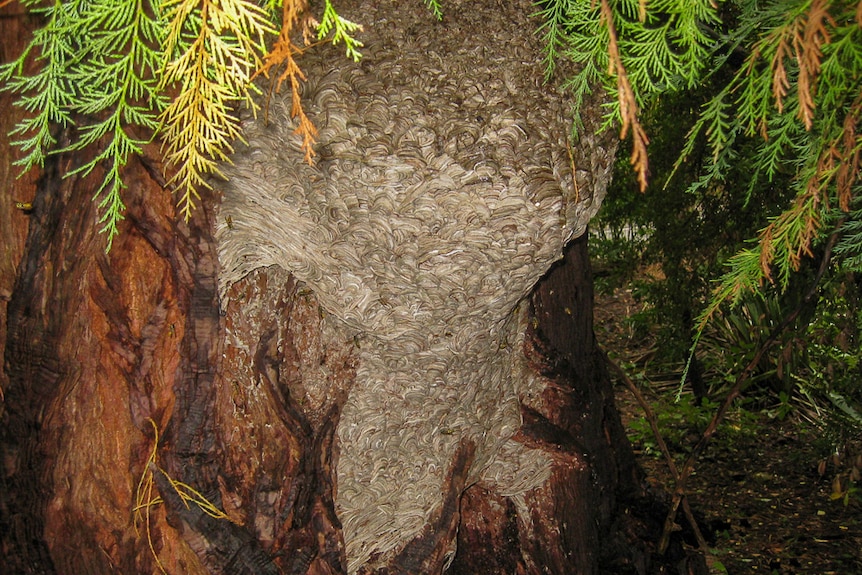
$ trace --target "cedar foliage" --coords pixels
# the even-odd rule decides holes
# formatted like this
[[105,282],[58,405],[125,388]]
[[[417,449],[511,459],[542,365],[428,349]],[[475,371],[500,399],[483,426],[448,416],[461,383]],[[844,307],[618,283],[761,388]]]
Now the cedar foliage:
[[[123,215],[123,169],[130,156],[141,153],[142,145],[161,139],[166,162],[174,168],[168,183],[177,192],[180,213],[189,218],[208,174],[218,174],[218,163],[227,160],[233,141],[242,136],[236,109],[242,104],[254,108],[255,76],[283,67],[279,82],[289,77],[295,96],[303,75],[293,56],[301,51],[291,39],[299,26],[306,44],[312,39],[345,43],[348,56],[357,59],[362,44],[353,37],[359,26],[339,16],[330,1],[326,0],[320,24],[310,17],[306,0],[268,0],[264,6],[248,0],[21,0],[22,5],[43,22],[24,51],[13,61],[0,66],[0,88],[17,94],[17,103],[31,115],[16,126],[11,136],[26,155],[16,163],[24,170],[42,166],[47,154],[94,147],[98,150],[93,160],[75,171],[87,173],[102,164],[107,174],[95,195],[101,211],[101,222],[109,250]],[[310,161],[315,132],[295,98],[300,134]],[[73,142],[60,147],[55,128],[77,128]],[[279,10],[281,32],[270,50],[267,45],[276,32]]]
[[763,293],[764,286],[774,284],[785,290],[804,257],[813,257],[812,246],[835,231],[824,224],[836,210],[851,217],[850,207],[859,192],[859,157],[862,141],[859,132],[862,102],[862,3],[811,1],[773,2],[764,8],[752,2],[739,2],[740,22],[747,24],[725,36],[729,44],[751,46],[746,59],[724,90],[712,99],[691,131],[680,164],[697,138],[704,138],[711,151],[703,176],[691,186],[728,186],[725,176],[745,139],[756,141],[750,179],[743,188],[748,199],[756,187],[768,184],[781,175],[789,175],[794,196],[789,205],[759,232],[757,243],[731,258],[728,270],[717,287],[712,301],[701,316],[701,325],[713,315],[723,301],[739,302],[746,292]]
[[[647,135],[640,122],[641,111],[659,98],[696,89],[718,76],[730,77],[702,107],[683,144],[672,174],[691,176],[687,190],[738,194],[748,202],[759,188],[788,180],[793,199],[759,231],[755,243],[733,256],[708,305],[697,321],[700,331],[724,302],[738,303],[747,292],[761,295],[770,284],[784,290],[814,245],[834,232],[825,222],[842,222],[844,233],[835,253],[848,254],[860,244],[852,206],[859,191],[860,115],[862,108],[862,2],[821,0],[728,1],[720,5],[712,0],[593,0],[549,0],[541,3],[549,73],[556,59],[566,55],[583,66],[569,82],[578,105],[598,81],[616,99],[608,108],[608,125],[622,125],[621,136],[632,133],[632,161],[641,191],[647,186]],[[746,166],[741,181],[739,164]]]

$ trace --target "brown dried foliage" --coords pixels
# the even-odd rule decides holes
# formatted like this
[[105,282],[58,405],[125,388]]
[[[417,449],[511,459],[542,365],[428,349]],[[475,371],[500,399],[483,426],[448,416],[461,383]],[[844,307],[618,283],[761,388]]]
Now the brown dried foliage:
[[302,148],[305,154],[305,160],[310,164],[315,154],[313,147],[318,132],[303,110],[299,90],[301,81],[307,79],[296,61],[295,56],[302,53],[303,49],[293,42],[292,35],[296,27],[300,27],[304,43],[308,45],[313,21],[307,12],[308,6],[307,0],[286,0],[283,5],[282,28],[278,38],[270,51],[264,58],[261,68],[254,75],[263,75],[268,78],[270,71],[283,65],[284,69],[277,79],[275,90],[280,90],[282,83],[287,79],[291,80],[292,104],[291,114],[299,123],[295,132],[303,138]]
[[814,100],[817,78],[820,72],[821,60],[822,55],[821,46],[830,41],[830,36],[826,28],[826,23],[835,24],[828,12],[828,0],[816,0],[812,3],[800,40],[799,36],[794,37],[794,52],[799,65],[798,91],[800,104],[799,114],[807,130],[811,128],[815,104]]
[[812,255],[810,246],[821,224],[816,207],[822,204],[829,205],[828,185],[834,177],[839,208],[848,213],[853,198],[852,187],[859,178],[860,148],[857,144],[857,134],[856,127],[862,118],[862,93],[856,99],[844,119],[841,132],[831,144],[824,149],[818,160],[817,168],[807,183],[806,193],[798,197],[793,207],[765,229],[761,235],[762,252],[761,257],[761,264],[765,277],[770,278],[769,267],[772,261],[773,248],[772,243],[774,231],[796,218],[803,218],[805,225],[794,250],[789,250],[793,268],[797,269],[803,255]]
[[[773,282],[771,270],[771,266],[775,259],[775,242],[783,243],[789,258],[791,269],[798,270],[803,256],[814,257],[810,247],[822,223],[819,206],[828,202],[827,188],[818,177],[811,180],[805,193],[797,196],[791,208],[785,211],[760,233],[760,263],[764,278],[771,283]],[[793,222],[804,222],[804,227],[796,234],[790,234]],[[826,153],[818,167],[818,173],[825,169]]]
[[[843,124],[841,148],[840,150],[833,145],[835,159],[839,162],[836,175],[836,185],[839,203],[839,207],[844,211],[849,211],[852,197],[852,186],[859,178],[860,148],[857,144],[857,135],[856,128],[862,119],[862,94],[859,94],[854,102],[844,120]],[[862,2],[859,3],[860,9],[862,9]]]
[[[831,38],[826,26],[835,24],[828,10],[830,0],[814,0],[808,11],[789,25],[778,30],[779,39],[773,38],[769,41],[777,41],[777,48],[770,64],[772,75],[772,89],[778,111],[783,112],[783,104],[790,86],[785,67],[785,58],[792,56],[796,60],[799,70],[797,89],[799,101],[799,116],[808,130],[812,127],[815,103],[816,86],[821,67],[822,45],[829,42]],[[860,15],[860,8],[857,8],[857,19]]]
[[601,0],[600,9],[602,19],[608,28],[609,34],[608,52],[609,56],[609,68],[608,73],[617,77],[617,88],[622,124],[620,137],[624,140],[630,128],[632,132],[632,151],[630,161],[637,174],[640,190],[646,191],[648,176],[648,158],[647,147],[649,140],[638,118],[638,109],[636,99],[625,69],[622,63],[617,42],[617,34],[614,26],[612,12],[607,0]]

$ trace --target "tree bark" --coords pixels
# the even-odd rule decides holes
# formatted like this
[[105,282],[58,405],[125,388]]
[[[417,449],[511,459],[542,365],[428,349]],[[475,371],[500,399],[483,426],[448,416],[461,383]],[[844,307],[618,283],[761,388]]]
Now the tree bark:
[[[554,203],[550,218],[579,231],[559,261],[527,292],[510,295],[486,357],[510,363],[486,370],[492,376],[512,370],[531,383],[510,393],[491,387],[491,408],[475,397],[489,391],[484,382],[468,379],[454,405],[477,405],[473,429],[457,420],[411,422],[385,436],[379,431],[411,409],[409,393],[389,388],[363,395],[385,350],[418,333],[395,321],[398,339],[375,329],[390,317],[373,313],[398,304],[398,292],[381,297],[364,325],[329,289],[328,280],[278,262],[254,264],[226,281],[225,249],[248,222],[228,189],[218,216],[219,196],[206,197],[188,224],[177,220],[155,147],[127,167],[126,219],[109,255],[96,229],[92,194],[102,174],[63,178],[87,158],[79,154],[50,156],[38,180],[16,180],[3,171],[3,248],[0,326],[5,341],[0,424],[0,544],[4,573],[283,573],[287,574],[410,573],[646,573],[650,547],[632,536],[646,526],[631,509],[640,494],[640,478],[613,403],[612,389],[592,334],[592,286],[584,225],[607,183],[613,143],[589,133],[571,158],[555,148],[555,185],[578,196],[572,204]],[[388,470],[420,460],[426,443],[437,447],[442,462],[432,474],[436,487],[416,494],[428,503],[401,534],[385,523],[404,521],[405,497],[376,492]],[[468,10],[454,2],[443,24],[435,25],[420,4],[399,14],[406,19],[394,33],[420,39],[433,32],[444,54],[472,36]],[[350,163],[324,134],[314,177],[335,181],[339,167]],[[496,18],[533,44],[527,2]],[[483,95],[491,102],[502,85],[527,98],[546,89],[535,84],[529,95],[501,70],[501,82],[490,76]],[[352,17],[381,23],[380,38],[392,37],[388,6],[363,8]],[[404,359],[436,365],[428,350],[455,350],[444,328],[435,342]],[[353,426],[382,441],[380,451],[363,451],[350,444]],[[357,397],[377,398],[381,419],[366,421],[356,415]],[[373,510],[353,509],[348,492],[361,484],[373,494]],[[368,75],[387,48],[369,48],[369,64],[345,64],[346,74]],[[480,305],[464,294],[452,295],[464,320]],[[25,38],[19,19],[0,19],[8,37]],[[560,138],[540,129],[523,137],[545,154],[543,138]],[[469,53],[493,59],[498,69],[508,64],[487,46]],[[302,175],[295,143],[287,143],[285,159]],[[489,186],[507,167],[495,165],[476,184]],[[259,258],[267,237],[239,244]],[[513,130],[487,148],[520,145]],[[379,150],[360,140],[354,144],[372,159]],[[517,429],[506,430],[507,409],[513,405]],[[9,206],[33,198],[28,214]],[[471,351],[486,342],[479,336],[462,344]],[[402,441],[399,454],[387,455],[395,435]],[[513,174],[524,187],[539,186],[526,175]],[[375,78],[371,85],[391,90],[388,78]],[[380,532],[395,543],[373,547]],[[415,411],[437,413],[430,401]],[[325,129],[328,109],[316,110]],[[321,227],[342,216],[327,213]],[[320,66],[331,66],[331,53],[320,59]],[[484,124],[474,111],[465,121]],[[434,116],[439,124],[455,109]],[[427,93],[405,93],[414,102]],[[282,122],[278,138],[291,133]],[[427,144],[445,150],[446,140]],[[344,523],[355,515],[367,523]],[[395,84],[396,95],[410,88]]]

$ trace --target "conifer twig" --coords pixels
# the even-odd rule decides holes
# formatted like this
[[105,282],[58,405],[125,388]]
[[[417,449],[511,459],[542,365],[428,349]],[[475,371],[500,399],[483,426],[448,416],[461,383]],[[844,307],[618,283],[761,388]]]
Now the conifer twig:
[[603,20],[608,29],[608,47],[609,67],[608,74],[616,76],[620,118],[622,123],[620,137],[624,140],[630,128],[632,133],[632,151],[630,161],[636,172],[640,190],[645,191],[647,187],[648,171],[648,158],[647,147],[649,140],[638,118],[638,108],[636,98],[621,58],[617,40],[617,34],[614,24],[612,11],[607,0],[601,0],[600,11]]

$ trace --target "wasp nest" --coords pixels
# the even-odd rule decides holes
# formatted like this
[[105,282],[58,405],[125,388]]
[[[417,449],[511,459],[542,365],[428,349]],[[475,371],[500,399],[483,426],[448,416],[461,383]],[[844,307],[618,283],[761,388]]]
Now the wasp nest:
[[302,102],[320,132],[313,167],[304,163],[287,99],[272,99],[267,119],[246,122],[246,140],[228,168],[218,232],[222,290],[257,268],[276,265],[290,271],[314,290],[319,301],[346,334],[360,341],[358,374],[339,423],[336,509],[343,526],[350,573],[375,555],[384,559],[418,534],[442,500],[443,482],[460,440],[467,438],[478,446],[469,481],[493,481],[500,493],[515,496],[539,485],[548,477],[551,462],[542,453],[521,447],[509,439],[520,425],[519,398],[537,394],[537,379],[529,377],[519,363],[523,320],[513,311],[574,235],[583,233],[603,191],[592,183],[606,180],[610,154],[584,141],[569,149],[567,109],[560,92],[542,82],[543,64],[530,2],[509,4],[452,1],[445,3],[446,21],[438,24],[420,2],[392,2],[341,9],[346,15],[365,24],[364,57],[358,65],[345,60],[337,47],[303,55],[301,63],[309,78]]

